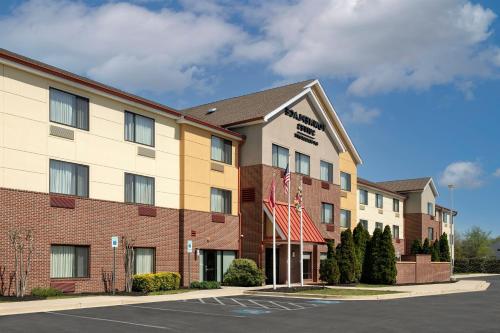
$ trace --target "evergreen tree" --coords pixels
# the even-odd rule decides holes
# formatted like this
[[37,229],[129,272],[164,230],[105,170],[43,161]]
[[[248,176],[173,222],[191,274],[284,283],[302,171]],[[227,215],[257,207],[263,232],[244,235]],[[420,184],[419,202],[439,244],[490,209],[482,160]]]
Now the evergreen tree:
[[432,244],[431,251],[431,261],[435,262],[439,262],[440,260],[440,245],[438,240],[437,240]]
[[376,278],[380,275],[376,267],[376,263],[379,257],[380,244],[382,235],[380,229],[376,228],[371,238],[367,243],[362,273],[362,281],[366,283],[375,283]]
[[450,250],[448,240],[447,234],[445,233],[443,233],[439,240],[440,256],[440,261],[445,262],[450,262],[451,260]]
[[376,282],[380,284],[395,284],[396,282],[397,269],[396,268],[396,258],[395,251],[392,239],[391,229],[390,226],[386,225],[383,232],[380,243],[379,259],[377,263],[380,274]]
[[354,244],[356,252],[356,278],[359,282],[361,280],[362,272],[363,265],[366,251],[367,244],[370,238],[369,232],[365,229],[361,223],[358,223],[353,232],[353,236]]
[[421,254],[422,252],[422,244],[420,240],[419,239],[415,239],[412,243],[411,249],[411,253],[412,255]]
[[424,241],[423,246],[422,244],[422,249],[421,253],[424,254],[431,254],[431,250],[430,243],[428,238],[427,237]]
[[352,283],[356,281],[356,272],[355,268],[356,262],[356,256],[352,233],[349,228],[341,233],[341,241],[339,245],[337,254],[338,262],[340,273],[340,282],[345,284],[348,283]]
[[340,279],[340,274],[338,264],[336,258],[334,242],[332,239],[326,242],[328,247],[327,255],[327,259],[321,262],[320,267],[320,279],[329,285],[338,284]]

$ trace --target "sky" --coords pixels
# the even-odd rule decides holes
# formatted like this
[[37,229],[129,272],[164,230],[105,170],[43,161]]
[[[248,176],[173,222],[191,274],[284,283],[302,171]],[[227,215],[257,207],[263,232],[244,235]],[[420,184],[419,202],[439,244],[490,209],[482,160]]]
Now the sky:
[[74,1],[57,0],[3,0],[0,5],[0,47],[140,95],[178,109],[311,78],[319,79],[364,161],[358,175],[373,181],[432,176],[438,186],[440,204],[450,207],[449,183],[455,184],[456,228],[462,232],[476,224],[496,236],[500,234],[500,218],[496,210],[500,200],[500,1],[432,0],[411,1],[389,0],[272,0],[265,1],[193,0]]

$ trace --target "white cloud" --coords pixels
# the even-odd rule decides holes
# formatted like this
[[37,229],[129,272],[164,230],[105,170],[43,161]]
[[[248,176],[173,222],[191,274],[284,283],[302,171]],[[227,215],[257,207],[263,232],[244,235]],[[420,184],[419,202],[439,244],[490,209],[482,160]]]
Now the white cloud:
[[500,179],[500,168],[499,168],[492,174],[496,177],[499,177]]
[[381,113],[378,109],[374,108],[367,108],[361,104],[357,103],[351,103],[349,111],[342,114],[342,119],[346,122],[361,124],[369,124],[373,122],[375,118],[379,117]]
[[440,179],[440,185],[446,186],[452,184],[460,188],[476,188],[483,185],[482,175],[483,177],[483,171],[481,167],[478,162],[464,161],[460,161],[449,164],[445,169]]
[[294,2],[280,1],[274,4],[267,2],[259,7],[248,10],[249,21],[262,28],[262,41],[271,41],[281,49],[271,65],[276,73],[288,77],[326,76],[351,79],[349,91],[357,95],[366,95],[406,89],[424,90],[434,85],[453,83],[457,80],[490,76],[494,61],[498,61],[493,52],[488,52],[483,44],[492,33],[491,25],[496,16],[491,10],[464,0],[416,1],[384,0],[373,1],[359,0],[299,0]]
[[176,11],[165,9],[156,12],[137,5],[125,3],[110,3],[97,6],[88,6],[83,3],[63,0],[31,0],[16,8],[11,15],[0,18],[0,46],[21,53],[130,91],[151,91],[155,92],[178,91],[188,87],[201,85],[206,78],[204,74],[204,67],[218,64],[225,57],[232,52],[233,45],[246,39],[248,35],[238,27],[212,15],[202,15],[187,11]]

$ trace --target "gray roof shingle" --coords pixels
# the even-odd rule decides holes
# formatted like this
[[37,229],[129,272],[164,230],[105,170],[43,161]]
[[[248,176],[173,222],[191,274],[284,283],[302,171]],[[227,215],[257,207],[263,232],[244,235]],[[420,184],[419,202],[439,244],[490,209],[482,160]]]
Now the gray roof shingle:
[[380,182],[376,183],[394,192],[400,192],[419,191],[424,190],[425,186],[428,184],[432,177],[425,177],[421,178],[411,179],[396,180]]

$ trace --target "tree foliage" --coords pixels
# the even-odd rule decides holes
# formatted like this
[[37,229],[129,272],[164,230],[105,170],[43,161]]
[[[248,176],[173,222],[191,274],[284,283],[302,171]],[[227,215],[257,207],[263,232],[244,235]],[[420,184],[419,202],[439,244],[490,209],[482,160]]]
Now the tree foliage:
[[411,253],[412,255],[421,254],[422,252],[422,244],[420,240],[419,239],[415,239],[412,243],[411,248]]
[[353,237],[356,254],[356,263],[355,267],[356,271],[356,278],[359,282],[361,280],[363,264],[365,256],[367,244],[370,239],[369,232],[365,229],[361,223],[358,223],[353,232]]
[[431,254],[431,245],[428,238],[426,238],[423,243],[422,248],[421,254]]
[[332,240],[327,241],[328,250],[327,255],[327,259],[322,261],[320,265],[320,279],[329,285],[338,284],[340,280],[340,273],[338,264],[336,258],[334,241]]
[[431,247],[431,261],[435,262],[439,262],[440,260],[440,244],[439,240],[435,240],[437,241],[434,241]]
[[494,255],[492,250],[490,246],[491,246],[492,239],[490,238],[491,232],[484,231],[479,226],[474,226],[468,230],[462,235],[456,235],[455,240],[455,253],[457,259],[466,258],[484,258],[489,257]]
[[379,257],[380,253],[380,246],[382,235],[380,229],[376,228],[371,238],[367,243],[362,273],[362,281],[368,283],[372,283],[380,277],[380,274],[378,270],[377,261]]
[[356,256],[353,238],[350,228],[341,233],[341,242],[337,252],[338,263],[340,272],[340,282],[345,284],[350,283],[356,282]]
[[439,240],[440,260],[440,261],[445,262],[450,262],[451,260],[449,244],[447,234],[443,233]]
[[396,277],[397,273],[396,264],[396,258],[394,246],[392,240],[391,228],[386,224],[381,238],[379,255],[379,259],[377,263],[379,267],[380,275],[379,280],[375,282],[382,284],[392,284],[396,283]]

